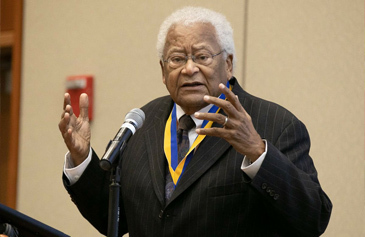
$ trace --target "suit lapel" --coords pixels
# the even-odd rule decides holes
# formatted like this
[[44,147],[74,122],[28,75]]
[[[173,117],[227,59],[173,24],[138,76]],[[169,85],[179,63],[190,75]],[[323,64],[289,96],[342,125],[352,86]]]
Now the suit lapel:
[[153,117],[148,125],[146,124],[148,128],[145,134],[144,140],[147,151],[148,158],[149,162],[152,181],[155,193],[162,206],[164,205],[165,201],[164,197],[165,191],[165,172],[166,164],[164,152],[163,147],[164,134],[165,124],[168,117],[171,111],[172,105],[173,104],[171,99],[167,99],[169,100],[164,100],[162,104],[159,104],[155,111],[151,112]]

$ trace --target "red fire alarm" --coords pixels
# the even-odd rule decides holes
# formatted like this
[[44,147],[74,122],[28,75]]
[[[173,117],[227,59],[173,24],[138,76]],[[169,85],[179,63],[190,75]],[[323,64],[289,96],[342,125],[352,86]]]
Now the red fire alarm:
[[79,105],[79,98],[82,93],[86,93],[87,94],[89,99],[89,103],[88,116],[90,121],[92,120],[93,116],[93,76],[89,75],[80,75],[76,76],[71,76],[67,77],[66,84],[66,89],[69,94],[70,94],[71,98],[71,105],[73,109],[74,114],[78,117],[80,112]]

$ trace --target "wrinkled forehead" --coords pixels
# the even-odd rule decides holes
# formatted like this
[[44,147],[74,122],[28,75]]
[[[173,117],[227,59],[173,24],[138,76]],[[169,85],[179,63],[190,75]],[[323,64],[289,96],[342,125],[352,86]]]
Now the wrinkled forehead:
[[196,22],[191,24],[177,23],[173,24],[169,29],[166,37],[164,49],[164,56],[169,51],[174,48],[179,48],[182,50],[194,50],[198,49],[205,48],[209,50],[213,50],[220,47],[217,37],[215,27],[210,23],[200,22]]

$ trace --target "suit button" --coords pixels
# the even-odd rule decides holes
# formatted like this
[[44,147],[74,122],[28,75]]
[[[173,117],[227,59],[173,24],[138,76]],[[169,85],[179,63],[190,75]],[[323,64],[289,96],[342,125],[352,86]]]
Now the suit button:
[[274,189],[273,191],[272,189],[269,194],[269,195],[273,197],[275,193]]
[[264,191],[267,187],[267,184],[265,183],[263,183],[261,187]]
[[159,214],[159,218],[162,219],[163,217],[164,211],[162,209]]
[[275,194],[273,197],[274,200],[278,200],[279,196],[279,194]]

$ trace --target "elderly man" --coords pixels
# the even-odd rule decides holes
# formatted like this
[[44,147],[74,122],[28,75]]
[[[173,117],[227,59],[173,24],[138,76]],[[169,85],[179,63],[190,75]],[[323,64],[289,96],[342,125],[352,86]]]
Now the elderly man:
[[[134,236],[318,236],[324,232],[330,217],[332,204],[321,188],[313,162],[309,155],[310,141],[306,128],[293,114],[278,105],[253,96],[244,91],[232,75],[235,58],[232,28],[223,15],[207,9],[188,7],[177,11],[165,20],[160,29],[157,46],[162,72],[162,79],[170,95],[156,99],[142,107],[146,117],[143,127],[131,138],[121,160],[121,187],[119,231]],[[84,217],[102,233],[106,234],[107,226],[109,173],[99,168],[99,159],[90,146],[90,130],[87,114],[88,102],[86,94],[80,97],[80,117],[76,118],[70,105],[70,96],[65,94],[64,109],[59,127],[69,151],[66,157],[63,179],[68,192]],[[176,146],[184,148],[174,150]]]

